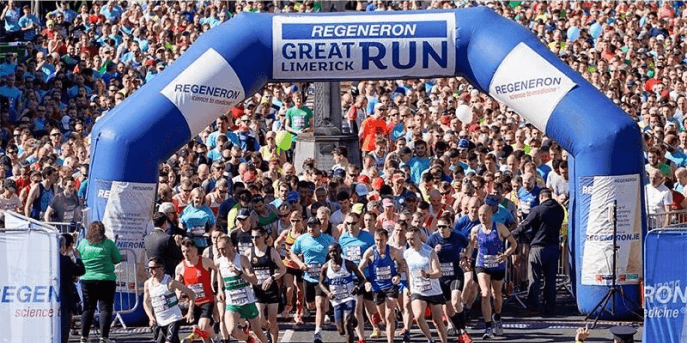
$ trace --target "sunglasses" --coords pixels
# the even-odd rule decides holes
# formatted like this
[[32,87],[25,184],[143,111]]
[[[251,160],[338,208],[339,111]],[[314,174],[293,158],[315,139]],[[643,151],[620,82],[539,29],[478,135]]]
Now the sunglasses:
[[149,266],[146,268],[150,271],[154,270],[152,269],[158,269],[163,267],[161,266]]
[[292,220],[289,222],[294,223],[298,223],[302,221],[300,220]]
[[352,226],[357,224],[357,222],[345,222],[346,225],[348,225]]
[[436,226],[440,229],[444,229],[450,227],[447,225],[438,225]]
[[258,239],[262,237],[262,235],[253,235],[252,234],[251,239],[256,240],[254,239]]

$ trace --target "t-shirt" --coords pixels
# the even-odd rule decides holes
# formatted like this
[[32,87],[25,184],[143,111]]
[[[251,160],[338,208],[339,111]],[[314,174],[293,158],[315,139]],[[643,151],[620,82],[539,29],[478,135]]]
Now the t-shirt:
[[72,194],[72,196],[66,196],[63,191],[54,196],[49,205],[54,211],[54,217],[53,217],[56,222],[63,222],[80,221],[81,217],[79,209],[80,209],[80,202],[78,197],[76,193]]
[[115,281],[116,277],[114,265],[119,263],[122,259],[120,252],[113,241],[106,238],[101,244],[90,244],[87,239],[82,240],[77,249],[85,266],[86,272],[80,279],[86,281],[100,280]]
[[421,180],[422,173],[426,170],[430,168],[430,159],[428,158],[413,157],[409,160],[408,165],[411,170],[411,180],[416,184],[420,184]]
[[363,254],[368,248],[374,244],[374,238],[372,234],[365,230],[361,230],[357,237],[354,237],[347,231],[342,234],[338,240],[345,258],[353,262],[357,265],[359,264]]
[[479,224],[480,224],[480,222],[478,218],[474,221],[470,220],[468,215],[463,215],[463,216],[459,218],[456,222],[454,226],[453,231],[457,232],[465,236],[465,237],[469,237],[471,231],[473,227]]
[[387,136],[389,131],[387,125],[385,121],[380,119],[376,119],[369,117],[363,121],[360,130],[360,134],[362,135],[363,139],[361,150],[367,152],[375,150],[375,143],[377,134],[381,134]]
[[304,274],[304,279],[309,282],[317,283],[319,280],[320,271],[327,258],[328,249],[329,245],[336,242],[333,237],[325,233],[321,233],[318,237],[314,238],[309,234],[304,234],[299,236],[294,243],[291,249],[292,253],[303,255],[303,261],[308,267]]
[[0,196],[0,210],[14,212],[18,208],[22,208],[23,206],[21,201],[17,195],[13,194],[10,198],[11,199],[5,199],[4,197]]
[[[304,106],[300,108],[294,107],[287,110],[286,114],[286,118],[287,122],[290,122],[290,127],[294,130],[301,130],[309,127],[309,121],[314,115],[311,109]],[[292,134],[292,140],[295,141],[298,135]]]

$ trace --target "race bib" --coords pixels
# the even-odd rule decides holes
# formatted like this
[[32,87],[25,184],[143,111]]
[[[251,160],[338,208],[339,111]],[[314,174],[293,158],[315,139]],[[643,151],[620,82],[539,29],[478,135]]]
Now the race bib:
[[392,278],[391,271],[391,266],[384,266],[382,267],[376,267],[375,269],[375,273],[377,280],[389,280]]
[[253,246],[252,243],[247,243],[239,242],[238,244],[238,248],[239,254],[244,255],[245,255],[245,252],[250,250],[252,247]]
[[413,278],[413,282],[414,290],[422,292],[422,291],[426,291],[431,289],[431,279],[420,276],[417,276]]
[[484,255],[483,258],[484,268],[498,268],[500,263],[497,260],[497,255]]
[[271,277],[271,274],[270,269],[254,269],[255,273],[258,283],[258,285],[262,285],[265,281]]
[[240,289],[235,289],[227,291],[226,294],[227,292],[228,303],[232,305],[240,306],[248,303],[248,296],[247,289],[245,288],[238,288]]
[[321,272],[322,264],[320,263],[314,263],[312,264],[307,264],[308,269],[306,272],[307,276],[312,279],[317,280],[318,280]]
[[352,261],[356,263],[357,264],[361,259],[362,255],[361,250],[361,246],[350,246],[346,247],[346,251],[345,254],[347,259]]
[[349,289],[349,283],[344,283],[346,284],[334,285],[330,285],[330,290],[333,295],[335,300],[339,301],[344,299],[351,295],[351,289]]
[[447,277],[454,276],[454,267],[453,262],[449,262],[447,263],[441,263],[440,265],[441,267],[442,277]]
[[153,308],[156,313],[162,312],[178,304],[177,298],[175,294],[170,294],[167,296],[161,295],[157,297],[151,297],[151,301]]
[[205,294],[203,284],[199,283],[195,284],[193,284],[188,287],[196,294],[196,298],[204,298],[205,296]]
[[192,227],[191,228],[190,233],[194,236],[203,236],[205,233],[205,226],[194,226]]

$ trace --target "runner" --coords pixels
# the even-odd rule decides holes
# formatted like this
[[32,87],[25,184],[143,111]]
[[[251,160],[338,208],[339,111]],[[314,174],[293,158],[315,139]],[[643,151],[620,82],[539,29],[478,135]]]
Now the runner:
[[[322,343],[322,338],[321,333],[326,307],[325,297],[319,284],[321,269],[327,258],[327,249],[331,243],[335,243],[334,239],[330,236],[321,232],[321,224],[318,218],[312,217],[307,221],[308,234],[301,235],[297,238],[292,247],[290,252],[291,260],[301,267],[299,268],[304,271],[304,293],[306,302],[311,305],[314,303],[316,310],[314,341],[317,343]],[[302,255],[302,259],[298,256]]]
[[429,342],[433,342],[433,338],[428,325],[424,317],[426,308],[429,307],[432,314],[432,319],[437,330],[441,342],[447,343],[447,339],[446,328],[441,317],[442,315],[442,305],[446,303],[439,281],[442,274],[440,264],[435,251],[427,245],[422,243],[420,239],[421,228],[417,227],[411,227],[405,234],[409,247],[404,253],[404,258],[408,268],[409,280],[412,303],[412,311],[419,327]]
[[[359,225],[360,221],[360,216],[352,212],[346,215],[343,223],[346,230],[339,239],[339,243],[346,258],[359,266],[363,253],[370,247],[374,245],[374,238],[370,232],[360,229]],[[373,327],[373,331],[369,338],[378,338],[381,333],[379,326],[381,319],[377,314],[377,309],[373,302],[372,291],[363,290],[358,296],[356,304],[356,318],[358,322],[357,332],[360,342],[364,341],[365,334],[364,331],[364,324],[363,309],[367,310],[368,317],[372,318],[371,323]],[[363,269],[363,275],[370,276]]]
[[[323,265],[318,287],[327,295],[333,307],[334,313],[334,321],[341,336],[345,335],[348,343],[354,342],[354,329],[358,324],[354,314],[355,308],[356,296],[360,289],[360,285],[365,278],[353,262],[342,257],[342,249],[338,243],[332,243],[328,248],[328,262]],[[353,274],[357,276],[358,284],[354,286]]]
[[446,316],[457,332],[458,336],[458,342],[473,342],[468,334],[466,329],[461,296],[464,278],[463,266],[467,266],[467,258],[463,251],[469,243],[467,238],[461,234],[453,231],[450,217],[445,215],[439,218],[437,226],[438,230],[429,237],[426,244],[436,252],[441,266],[441,278],[439,279],[443,295],[448,300],[444,307],[444,311]]
[[395,317],[395,311],[398,306],[399,286],[401,279],[400,274],[405,272],[406,267],[401,254],[397,249],[387,245],[388,237],[388,232],[385,230],[377,230],[374,236],[375,244],[366,250],[361,260],[359,267],[361,271],[365,271],[369,265],[368,277],[365,283],[365,287],[368,292],[372,291],[374,302],[381,317],[386,319],[386,334],[388,343],[393,343],[396,328]]
[[154,256],[148,262],[148,269],[151,275],[149,279],[144,282],[144,297],[143,301],[144,309],[149,319],[149,324],[157,338],[156,343],[170,343],[179,341],[178,333],[181,326],[183,317],[177,296],[174,292],[183,292],[190,300],[195,300],[195,293],[178,281],[173,279],[170,275],[164,273],[164,262],[160,257]]
[[197,323],[192,333],[186,338],[190,341],[196,340],[201,338],[207,343],[216,335],[212,327],[212,319],[214,303],[214,296],[212,292],[211,281],[211,271],[217,271],[212,260],[199,256],[197,247],[195,243],[192,239],[187,238],[182,241],[181,248],[184,259],[176,268],[175,272],[177,281],[182,282],[195,293],[196,297],[189,302],[189,310],[186,317],[188,323]]
[[279,328],[277,324],[277,315],[280,298],[280,289],[277,282],[286,273],[286,269],[280,258],[277,250],[266,244],[267,239],[272,239],[268,235],[267,230],[262,227],[252,228],[252,237],[254,245],[250,252],[250,262],[257,279],[257,284],[253,285],[253,289],[257,299],[258,310],[263,328],[267,328],[269,332],[268,341],[276,343],[278,335]]
[[279,237],[275,242],[275,247],[280,247],[283,243],[284,247],[284,254],[283,263],[286,268],[286,273],[283,278],[284,282],[285,300],[285,306],[282,312],[282,317],[288,317],[291,311],[294,307],[293,301],[296,296],[297,308],[294,317],[296,324],[303,324],[302,316],[303,314],[303,272],[298,264],[292,260],[290,252],[294,243],[298,237],[305,233],[305,226],[303,225],[302,214],[298,211],[293,211],[290,215],[290,227],[281,233]]
[[[466,255],[471,256],[472,249],[477,248],[477,258],[475,264],[475,268],[481,292],[481,304],[482,312],[485,323],[485,331],[482,339],[489,339],[503,335],[503,328],[501,318],[501,314],[503,299],[501,293],[505,272],[507,258],[513,254],[517,247],[517,243],[505,225],[493,222],[491,206],[485,204],[480,207],[478,214],[481,224],[472,229],[469,248]],[[491,295],[494,299],[494,313],[492,319]],[[505,239],[511,245],[505,250]]]
[[[401,274],[401,279],[399,285],[399,293],[398,302],[401,306],[402,312],[402,319],[403,327],[400,332],[404,342],[410,342],[410,332],[413,322],[413,316],[411,304],[411,296],[408,281],[408,273],[406,272]],[[402,257],[407,249],[407,244],[405,235],[407,228],[407,221],[400,221],[395,224],[394,229],[388,242],[389,246],[396,248],[400,253]],[[396,265],[397,270],[400,268]],[[407,265],[405,270],[407,271]]]
[[218,249],[222,255],[215,264],[221,276],[218,280],[220,288],[225,291],[218,294],[218,298],[227,303],[224,318],[225,329],[238,340],[254,343],[255,339],[248,333],[248,327],[241,327],[244,320],[248,321],[254,333],[262,343],[267,343],[267,339],[262,330],[258,315],[259,311],[255,304],[256,300],[253,290],[250,286],[257,284],[257,279],[246,256],[238,254],[227,235],[218,240]]

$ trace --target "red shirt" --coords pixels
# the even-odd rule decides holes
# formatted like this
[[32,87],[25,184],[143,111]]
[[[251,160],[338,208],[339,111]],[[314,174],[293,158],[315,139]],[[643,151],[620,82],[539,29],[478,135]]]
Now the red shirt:
[[202,257],[198,256],[199,262],[193,266],[189,265],[185,259],[183,262],[185,266],[183,276],[185,285],[192,289],[196,294],[195,304],[200,305],[206,303],[214,302],[214,297],[211,286],[210,272],[203,267]]
[[387,125],[385,121],[381,119],[376,119],[369,117],[362,122],[360,130],[360,135],[363,141],[361,148],[362,151],[369,152],[375,150],[375,142],[377,134],[381,134],[387,137],[389,131]]

